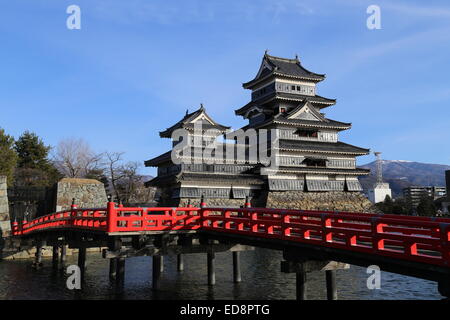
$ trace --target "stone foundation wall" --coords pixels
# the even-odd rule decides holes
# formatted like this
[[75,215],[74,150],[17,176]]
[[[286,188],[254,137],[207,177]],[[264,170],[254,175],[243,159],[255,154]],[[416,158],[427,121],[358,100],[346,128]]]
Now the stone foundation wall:
[[58,182],[56,194],[56,211],[69,209],[72,203],[72,198],[75,198],[75,204],[80,208],[92,208],[105,207],[107,202],[107,195],[103,183],[93,179],[64,178]]
[[[374,213],[381,213],[362,193],[356,192],[345,192],[341,191],[321,192],[287,191],[275,192],[263,191],[259,197],[250,199],[251,205],[253,207],[280,208],[289,209],[318,210],[343,211],[351,212]],[[193,206],[200,206],[200,198],[191,198],[169,199],[170,190],[163,190],[165,195],[160,199],[165,200],[158,203],[159,206],[180,207],[186,206],[190,204]],[[246,199],[205,198],[206,207],[231,207],[238,208],[244,205]]]
[[299,209],[308,210],[323,210],[357,212],[369,213],[378,211],[373,205],[362,193],[356,192],[342,192],[338,191],[330,192],[314,192],[292,191],[286,191],[282,192],[268,192],[266,207],[271,208]]
[[[64,178],[58,182],[57,186],[56,201],[56,211],[62,210],[70,208],[73,197],[78,207],[92,208],[99,207],[105,207],[107,202],[107,198],[105,189],[103,183],[92,179],[74,179]],[[0,237],[0,259],[10,260],[19,259],[26,259],[33,258],[36,251],[35,247],[31,240],[8,237],[10,234],[9,210],[6,189],[6,178],[0,176],[0,227],[3,237]],[[52,247],[44,247],[43,257],[52,256]],[[92,248],[88,251],[99,252],[100,248]],[[66,254],[71,255],[74,250],[68,249]]]
[[11,230],[9,213],[9,209],[7,193],[7,180],[6,176],[0,176],[0,238],[9,236]]

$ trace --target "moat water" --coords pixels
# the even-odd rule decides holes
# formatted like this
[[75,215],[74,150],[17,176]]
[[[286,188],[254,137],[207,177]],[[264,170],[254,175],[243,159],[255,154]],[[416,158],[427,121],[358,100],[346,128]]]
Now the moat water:
[[[85,284],[82,293],[69,290],[66,286],[67,274],[52,270],[51,259],[43,259],[44,267],[38,271],[31,268],[31,260],[0,261],[0,299],[112,299],[197,299],[201,300],[214,299],[259,299],[263,300],[280,299],[295,299],[295,275],[280,273],[281,252],[258,248],[254,251],[241,252],[242,283],[234,284],[232,280],[232,253],[216,253],[216,284],[213,288],[207,285],[206,254],[196,254],[184,255],[184,271],[176,272],[176,256],[164,257],[164,269],[159,290],[153,291],[151,284],[151,257],[127,258],[124,290],[121,294],[117,293],[113,284],[108,277],[109,265],[107,260],[102,258],[100,253],[88,253]],[[352,266],[347,270],[337,270],[338,298],[342,300],[414,299],[427,300],[437,300],[445,298],[438,293],[437,283],[385,272],[381,272],[381,288],[370,290],[366,286],[368,275],[365,268]],[[326,299],[325,282],[325,274],[320,272],[308,273],[308,300]],[[68,264],[76,264],[76,256],[68,256]]]

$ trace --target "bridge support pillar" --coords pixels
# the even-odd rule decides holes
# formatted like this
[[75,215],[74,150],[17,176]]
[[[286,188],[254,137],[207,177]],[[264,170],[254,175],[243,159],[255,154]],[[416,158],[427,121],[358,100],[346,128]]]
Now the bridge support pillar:
[[155,255],[153,256],[152,257],[152,288],[155,290],[157,290],[159,286],[160,276],[161,278],[161,272],[162,256],[159,256]]
[[182,254],[178,254],[177,257],[177,271],[179,271],[180,272],[184,270],[184,258]]
[[307,300],[307,276],[306,272],[300,271],[296,273],[296,299],[299,300]]
[[326,282],[327,296],[327,300],[337,300],[337,296],[336,277],[336,270],[327,270],[325,271],[326,275]]
[[35,260],[33,264],[33,265],[34,268],[38,268],[42,267],[42,252],[44,245],[45,247],[46,242],[42,240],[38,240],[36,246]]
[[326,277],[327,299],[330,300],[337,300],[336,274],[336,270],[341,269],[348,269],[349,265],[347,264],[333,261],[317,260],[308,260],[301,257],[300,256],[296,257],[285,251],[283,255],[286,258],[291,258],[294,260],[284,261],[281,262],[281,271],[287,273],[296,273],[296,278],[297,300],[306,300],[306,289],[307,273],[315,271],[325,271]]
[[[125,281],[125,257],[120,257],[114,259],[110,259],[110,280],[115,278],[116,284],[116,288],[120,291],[123,289]],[[122,239],[118,237],[115,237],[109,241],[109,247],[114,251],[120,251],[122,247]]]
[[[155,247],[162,248],[168,247],[167,246],[170,240],[170,238],[167,234],[163,234],[156,237],[155,238],[153,243]],[[160,261],[158,262],[159,264],[160,272],[162,273],[164,270],[164,258],[163,256],[159,256]]]
[[444,296],[448,299],[450,299],[450,277],[446,278],[445,278],[439,281],[438,282],[438,290],[441,295]]
[[207,253],[207,265],[208,281],[208,285],[215,285],[215,269],[214,267],[215,253]]
[[67,246],[64,244],[62,244],[61,247],[61,252],[59,264],[59,269],[64,269],[66,263],[67,255]]
[[116,278],[117,264],[117,259],[110,259],[109,264],[109,278],[113,280],[114,279]]
[[56,269],[58,268],[59,258],[59,246],[57,245],[53,245],[52,250],[52,266],[55,270]]
[[241,282],[241,277],[240,258],[240,252],[236,251],[234,251],[232,252],[233,260],[233,279],[234,283],[238,283]]
[[80,268],[81,278],[81,282],[83,282],[85,278],[86,259],[86,247],[82,246],[80,246],[78,250],[78,267]]
[[[109,261],[109,276],[110,280],[115,280],[117,275],[118,263],[118,258],[111,258]],[[121,241],[119,238],[113,237],[108,240],[108,246],[109,250],[115,252],[121,249]]]
[[122,288],[124,286],[125,278],[125,258],[118,258],[116,262],[116,284],[118,288]]

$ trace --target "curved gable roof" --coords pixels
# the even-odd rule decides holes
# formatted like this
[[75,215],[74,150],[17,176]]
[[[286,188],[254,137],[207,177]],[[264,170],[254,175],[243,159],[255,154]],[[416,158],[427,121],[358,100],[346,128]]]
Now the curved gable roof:
[[265,53],[259,70],[255,78],[252,80],[243,84],[243,87],[247,89],[251,87],[261,81],[268,78],[273,75],[277,75],[295,78],[317,82],[321,81],[325,79],[325,75],[312,72],[303,67],[297,57],[294,59],[290,59],[272,56]]
[[182,119],[172,126],[163,131],[160,132],[160,137],[170,138],[173,131],[180,128],[193,128],[193,125],[198,121],[203,121],[202,126],[207,129],[217,129],[223,132],[230,128],[230,127],[222,125],[216,122],[206,113],[206,110],[201,103],[201,107],[197,110],[191,113],[186,112],[186,115]]

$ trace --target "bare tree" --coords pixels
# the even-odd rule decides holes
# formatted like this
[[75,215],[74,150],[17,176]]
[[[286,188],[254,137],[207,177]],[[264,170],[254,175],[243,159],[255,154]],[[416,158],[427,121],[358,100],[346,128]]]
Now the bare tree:
[[122,197],[121,199],[127,204],[134,203],[149,203],[154,201],[155,193],[155,188],[146,188],[144,182],[146,177],[138,173],[142,165],[138,162],[128,162],[122,166],[120,170],[122,178],[118,181],[117,186],[120,190]]
[[118,182],[123,178],[122,167],[122,161],[123,161],[122,157],[124,153],[122,152],[106,152],[105,155],[104,166],[105,164],[105,170],[107,173],[111,182],[112,187],[114,192],[117,199],[121,199],[120,194],[118,187]]
[[137,183],[134,189],[132,196],[131,196],[129,201],[130,203],[145,204],[149,204],[154,202],[155,200],[156,194],[156,190],[158,190],[154,187],[146,187],[144,183],[145,176],[140,176],[141,180]]
[[56,147],[54,157],[54,164],[61,173],[67,177],[74,178],[83,178],[92,170],[98,169],[103,155],[93,152],[88,143],[82,139],[68,138],[70,139],[61,140]]
[[137,162],[129,162],[121,166],[120,170],[122,179],[118,182],[118,186],[121,190],[122,195],[122,199],[125,203],[129,203],[131,199],[135,197],[136,190],[138,185],[141,181],[141,175],[138,174],[138,170],[141,165]]
[[101,181],[111,190],[108,191],[114,194],[116,199],[128,203],[132,202],[145,203],[152,201],[155,193],[153,188],[146,188],[144,184],[144,176],[138,173],[141,166],[140,162],[130,162],[124,163],[123,158],[124,152],[107,152],[99,154],[95,153],[90,147],[88,143],[82,139],[77,139],[71,138],[69,139],[61,140],[57,145],[54,152],[53,159],[54,165],[64,176],[72,178],[101,177]]
[[153,201],[154,195],[154,188],[147,189],[144,185],[144,176],[138,173],[142,165],[138,162],[131,162],[123,163],[123,152],[106,152],[105,155],[104,169],[108,176],[113,190],[109,190],[114,193],[116,199],[126,203],[134,202],[139,203],[145,203]]

